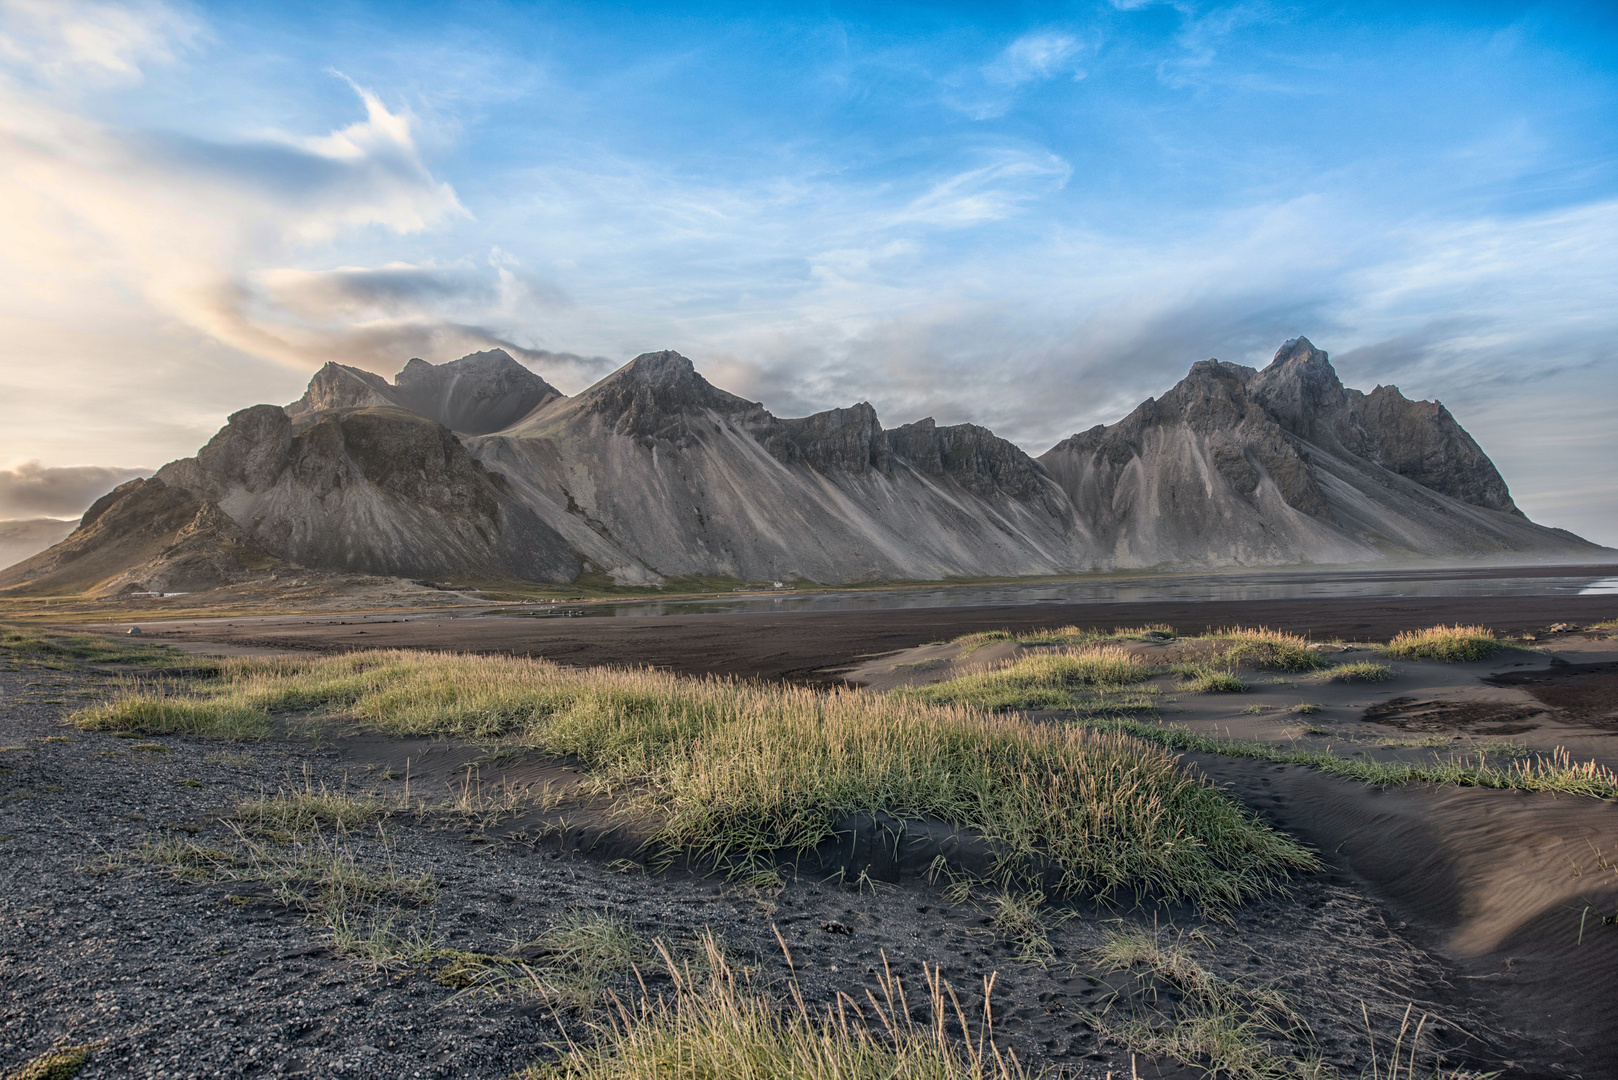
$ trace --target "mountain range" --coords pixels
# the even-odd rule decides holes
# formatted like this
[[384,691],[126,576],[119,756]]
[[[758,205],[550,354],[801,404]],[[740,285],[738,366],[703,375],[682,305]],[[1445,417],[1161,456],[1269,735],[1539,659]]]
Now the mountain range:
[[416,578],[571,583],[582,574],[633,586],[696,577],[836,583],[1060,574],[1093,570],[1360,563],[1438,558],[1577,559],[1611,553],[1576,536],[1528,521],[1488,456],[1440,403],[1408,400],[1390,385],[1365,393],[1344,387],[1325,354],[1301,337],[1285,343],[1263,370],[1212,360],[1196,363],[1175,387],[1117,422],[1072,435],[1036,459],[976,424],[938,425],[931,418],[886,429],[869,403],[788,419],[711,385],[678,352],[648,352],[571,398],[498,349],[439,365],[412,358],[392,380],[329,362],[291,406],[257,405],[234,414],[198,454],[108,492],[62,542],[0,573],[0,589],[34,593],[198,591],[294,567]]

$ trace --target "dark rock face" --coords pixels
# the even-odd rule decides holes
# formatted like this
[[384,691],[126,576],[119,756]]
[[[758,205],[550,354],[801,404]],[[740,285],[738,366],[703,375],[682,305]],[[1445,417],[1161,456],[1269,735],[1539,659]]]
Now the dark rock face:
[[309,567],[411,576],[471,574],[553,581],[572,581],[579,568],[564,542],[506,494],[503,481],[474,461],[452,431],[430,418],[394,407],[329,410],[305,417],[305,428],[293,435],[290,420],[274,406],[259,406],[237,413],[198,457],[166,465],[157,476],[223,508],[264,549],[285,560]]
[[[1505,482],[1490,459],[1440,402],[1408,401],[1395,386],[1379,386],[1358,401],[1342,437],[1345,446],[1364,457],[1427,488],[1474,505],[1524,516],[1514,503]],[[1353,434],[1363,433],[1363,442],[1355,442]]]
[[437,366],[417,358],[410,359],[391,385],[377,375],[333,362],[325,365],[312,379],[302,398],[285,409],[300,430],[321,413],[329,410],[395,406],[428,417],[459,433],[481,435],[505,428],[563,395],[500,348],[474,354]]
[[762,427],[762,442],[773,455],[789,464],[802,464],[820,471],[834,470],[857,475],[873,471],[886,473],[890,468],[890,441],[879,422],[875,411],[868,403],[862,402],[851,407],[835,409],[796,419],[769,418],[774,422]]
[[329,361],[312,378],[303,396],[283,411],[297,422],[332,409],[360,408],[395,404],[391,388],[384,379],[366,371]]
[[563,396],[555,388],[500,349],[471,354],[443,365],[433,365],[419,359],[411,359],[395,378],[392,396],[396,404],[436,420],[455,432],[473,435],[487,434],[507,428],[540,407]]
[[201,469],[226,481],[239,483],[250,491],[261,491],[271,485],[285,468],[293,443],[292,422],[285,410],[272,405],[257,405],[232,414],[223,428],[198,452],[197,461]]
[[1303,337],[1285,343],[1270,366],[1252,380],[1252,395],[1285,430],[1315,444],[1363,458],[1427,488],[1470,504],[1521,516],[1494,464],[1440,402],[1409,401],[1394,386],[1379,386],[1369,395],[1343,387],[1326,355]]
[[568,404],[580,415],[597,417],[617,433],[632,436],[646,445],[661,441],[682,446],[691,435],[692,415],[710,411],[726,416],[733,416],[760,427],[767,426],[770,418],[761,405],[717,389],[697,374],[691,361],[672,350],[642,354],[579,395]]
[[1406,401],[1393,387],[1380,387],[1369,396],[1343,386],[1325,353],[1299,337],[1285,343],[1263,371],[1212,360],[1194,364],[1186,378],[1159,399],[1149,399],[1118,424],[1088,430],[1061,442],[1039,459],[1105,542],[1144,564],[1193,564],[1207,552],[1235,552],[1234,563],[1362,561],[1398,554],[1471,554],[1569,551],[1566,536],[1525,522],[1491,461],[1439,403]]
[[[1250,391],[1255,374],[1252,368],[1212,360],[1195,363],[1186,377],[1160,399],[1148,399],[1125,419],[1110,427],[1098,426],[1062,442],[1039,460],[1048,467],[1059,457],[1094,457],[1114,479],[1126,466],[1151,456],[1150,445],[1165,426],[1180,425],[1207,442],[1210,461],[1231,491],[1252,503],[1262,480],[1270,479],[1286,504],[1313,516],[1330,517],[1330,509],[1309,471],[1304,442],[1292,436]],[[1197,492],[1204,488],[1195,471],[1176,462],[1165,475],[1169,507],[1179,507],[1197,499]]]
[[1015,445],[986,429],[972,423],[939,427],[931,417],[887,431],[891,452],[927,475],[946,477],[977,496],[988,497],[998,493],[1033,502],[1060,516],[1066,509],[1053,502],[1046,470]]
[[109,593],[125,591],[199,591],[243,580],[256,569],[278,562],[217,507],[182,487],[172,486],[154,477],[121,485],[91,507],[68,539],[0,574],[0,587],[35,586],[30,591],[46,594],[70,593],[93,589]]

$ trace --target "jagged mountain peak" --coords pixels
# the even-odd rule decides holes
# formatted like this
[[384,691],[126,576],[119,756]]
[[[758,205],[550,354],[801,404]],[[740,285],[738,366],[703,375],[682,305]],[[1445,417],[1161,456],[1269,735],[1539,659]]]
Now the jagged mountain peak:
[[1306,337],[1298,337],[1283,344],[1270,365],[1255,375],[1249,382],[1249,393],[1287,430],[1302,437],[1313,439],[1320,437],[1322,420],[1331,422],[1346,403],[1345,389],[1325,351],[1317,349]]
[[[593,417],[623,433],[643,438],[679,440],[694,415],[710,410],[726,414],[747,414],[768,418],[761,405],[716,388],[701,375],[690,360],[672,349],[641,354],[581,393],[536,418],[538,424],[547,427],[578,417]],[[521,430],[529,434],[536,429],[530,424]]]
[[287,413],[295,417],[340,408],[357,408],[393,404],[391,388],[385,379],[370,372],[330,360],[320,368],[311,379],[302,397],[297,401],[286,407]]
[[1329,363],[1328,354],[1314,346],[1308,338],[1300,335],[1282,343],[1272,359],[1271,367],[1295,361],[1305,364],[1314,364]]
[[392,396],[396,404],[430,417],[463,434],[482,435],[505,429],[564,396],[558,390],[500,348],[470,354],[438,366],[413,358],[396,376]]
[[497,348],[473,353],[455,360],[436,365],[419,358],[411,358],[394,378],[394,386],[402,387],[427,379],[439,378],[444,373],[466,374],[474,372],[506,374],[517,378],[528,377],[543,380],[515,359],[504,349]]
[[329,361],[315,374],[302,398],[285,409],[301,429],[319,415],[330,410],[395,406],[416,412],[463,434],[481,435],[507,428],[540,408],[562,397],[561,392],[499,348],[475,353],[437,366],[420,358],[410,358],[391,384],[381,377],[355,367]]

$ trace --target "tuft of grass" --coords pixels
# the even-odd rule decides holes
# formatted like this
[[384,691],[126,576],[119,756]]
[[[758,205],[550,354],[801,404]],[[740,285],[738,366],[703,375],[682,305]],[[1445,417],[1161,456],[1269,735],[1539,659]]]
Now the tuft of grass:
[[347,832],[375,824],[385,814],[385,808],[376,796],[330,790],[322,783],[317,789],[306,776],[303,790],[287,790],[240,801],[237,806],[237,818],[251,831],[262,834],[296,837],[325,827]]
[[1481,1073],[1461,1068],[1450,1069],[1439,1065],[1416,1072],[1422,1034],[1431,1015],[1425,1013],[1412,1025],[1414,1006],[1407,1006],[1399,1029],[1391,1045],[1385,1052],[1380,1049],[1372,1027],[1369,1012],[1362,1001],[1361,1006],[1366,1025],[1371,1060],[1370,1069],[1362,1074],[1361,1080],[1495,1080],[1500,1074],[1496,1072]]
[[964,657],[982,646],[996,642],[1007,641],[1027,646],[1081,646],[1128,640],[1159,642],[1173,640],[1176,636],[1173,628],[1163,624],[1152,624],[1136,627],[1120,627],[1108,631],[1072,625],[1044,630],[1017,632],[1002,630],[967,634],[946,643],[966,646],[959,655]]
[[[632,1006],[618,1001],[615,1016],[597,1027],[597,1038],[588,1045],[569,1043],[557,1063],[535,1064],[517,1075],[520,1080],[707,1080],[720,1077],[790,1077],[794,1080],[847,1080],[872,1076],[900,1080],[1023,1080],[1028,1075],[1012,1054],[999,1052],[990,1038],[989,996],[993,979],[984,980],[984,1014],[975,1032],[957,996],[935,969],[924,969],[930,1015],[921,1003],[911,1007],[901,980],[891,974],[885,960],[876,991],[861,1002],[843,994],[821,1014],[811,1010],[795,982],[789,985],[785,1003],[757,989],[729,963],[710,934],[703,939],[705,954],[695,965],[678,962],[660,942],[659,949],[674,984],[673,993],[654,1000],[644,996]],[[960,1037],[952,1037],[948,1029],[959,1026]]]
[[1026,656],[983,671],[925,686],[901,688],[890,693],[894,698],[943,705],[960,705],[991,711],[1014,709],[1064,709],[1072,707],[1074,691],[1084,688],[1114,689],[1138,684],[1150,678],[1153,670],[1135,656],[1117,648],[1101,647],[1057,653]]
[[430,970],[432,982],[472,995],[507,998],[540,998],[549,1003],[586,1011],[600,1001],[611,977],[631,971],[647,955],[624,920],[603,912],[574,909],[567,912],[561,921],[530,942],[515,940],[505,953],[489,953],[442,946],[429,929],[416,924],[403,931],[394,929],[397,916],[360,918],[345,910],[332,911],[325,920],[334,950],[379,968],[414,967]]
[[947,643],[961,646],[958,657],[963,659],[984,646],[999,642],[1017,640],[1010,630],[998,630],[973,633],[960,636]]
[[164,667],[179,664],[198,667],[196,659],[171,646],[143,643],[92,634],[58,633],[29,628],[0,627],[0,657],[30,666],[60,669],[70,667],[75,663],[119,664],[149,667]]
[[1327,681],[1339,683],[1354,682],[1377,683],[1387,681],[1393,678],[1393,672],[1390,666],[1369,661],[1361,661],[1350,663],[1333,665],[1326,674]]
[[1288,672],[1316,671],[1329,666],[1329,662],[1309,647],[1309,641],[1297,635],[1273,631],[1265,627],[1249,628],[1236,627],[1221,630],[1205,636],[1220,645],[1220,657],[1223,663],[1255,669]]
[[390,859],[379,867],[361,861],[348,846],[317,834],[287,851],[239,834],[237,842],[219,847],[172,839],[145,844],[124,860],[118,860],[107,869],[116,869],[126,860],[189,880],[241,881],[262,883],[283,903],[322,917],[341,911],[361,911],[380,902],[427,904],[436,899],[437,887],[430,875],[408,876],[399,872]]
[[[529,795],[503,779],[498,785],[492,784],[485,785],[477,768],[473,767],[464,771],[460,787],[450,784],[450,798],[443,808],[461,817],[469,824],[476,824],[482,828],[491,828],[504,818],[520,813],[530,805]],[[549,808],[558,804],[563,796],[547,785],[533,801],[542,807]]]
[[[1133,1052],[1156,1058],[1168,1057],[1232,1080],[1278,1080],[1306,1075],[1318,1068],[1310,1029],[1282,996],[1270,990],[1249,988],[1208,973],[1178,942],[1165,944],[1160,935],[1130,930],[1114,933],[1092,956],[1101,971],[1135,973],[1141,995],[1155,1001],[1164,988],[1179,996],[1173,1015],[1156,1021],[1140,1015],[1127,1019],[1112,1019],[1111,1010],[1089,1018],[1096,1029],[1124,1043]],[[1279,1047],[1303,1051],[1303,1055],[1276,1052]]]
[[1529,759],[1507,749],[1513,760],[1505,768],[1493,764],[1485,752],[1473,758],[1434,758],[1430,763],[1382,762],[1366,758],[1343,758],[1327,750],[1307,749],[1204,735],[1180,726],[1160,725],[1115,718],[1077,721],[1084,726],[1127,733],[1142,740],[1172,749],[1259,759],[1285,764],[1300,764],[1370,784],[1430,783],[1530,791],[1551,791],[1597,798],[1618,798],[1618,773],[1593,761],[1574,762],[1565,747]]
[[1295,714],[1302,715],[1316,715],[1323,712],[1323,707],[1317,704],[1307,703],[1301,703],[1294,706],[1291,711]]
[[630,971],[645,955],[626,920],[603,912],[575,909],[532,942],[515,944],[513,952],[532,958],[515,965],[488,965],[463,968],[460,975],[463,987],[477,994],[536,993],[547,1001],[585,1010],[600,1000],[611,977]]
[[1045,964],[1054,954],[1048,935],[1046,922],[1040,910],[1047,900],[1043,892],[1036,890],[1025,892],[1002,890],[990,899],[990,920],[999,932],[1011,941],[1017,948],[1015,957],[1019,962]]
[[[1316,867],[1316,858],[1295,841],[1266,827],[1225,792],[1179,768],[1174,758],[1125,735],[982,714],[969,709],[849,690],[824,693],[795,687],[679,677],[651,670],[569,669],[538,659],[379,651],[313,658],[229,659],[185,701],[193,716],[218,715],[226,731],[238,730],[243,716],[265,725],[277,710],[320,710],[388,734],[515,738],[535,750],[583,761],[597,783],[620,794],[623,808],[655,826],[647,844],[724,864],[734,873],[751,874],[781,851],[805,851],[835,836],[838,820],[860,810],[936,819],[981,833],[1000,854],[1004,873],[1021,874],[1048,860],[1060,873],[1059,891],[1100,897],[1125,889],[1210,906],[1234,904],[1277,887],[1290,870]],[[1150,669],[1117,655],[1052,656],[1063,679],[1143,678]],[[151,701],[137,686],[96,714],[110,724],[145,715]]]
[[1393,659],[1428,660],[1450,663],[1473,662],[1487,659],[1504,646],[1489,628],[1483,626],[1439,625],[1424,630],[1404,632],[1395,637],[1382,652]]
[[169,734],[196,735],[234,740],[254,740],[268,738],[274,730],[266,711],[245,702],[226,703],[198,697],[178,683],[147,684],[125,682],[111,700],[76,711],[67,720],[82,729],[120,734],[150,735]]
[[1243,693],[1249,688],[1233,671],[1207,667],[1190,667],[1182,670],[1181,674],[1185,680],[1184,687],[1187,691],[1198,693]]
[[90,1054],[104,1046],[104,1041],[81,1045],[59,1045],[23,1064],[6,1076],[6,1080],[69,1080],[78,1075]]

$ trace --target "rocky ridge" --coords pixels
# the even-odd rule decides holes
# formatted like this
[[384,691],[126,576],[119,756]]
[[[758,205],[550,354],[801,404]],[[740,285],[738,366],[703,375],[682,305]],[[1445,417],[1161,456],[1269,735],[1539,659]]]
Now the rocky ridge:
[[1440,403],[1407,401],[1394,386],[1363,393],[1343,386],[1325,354],[1302,337],[1285,343],[1263,371],[1213,360],[1198,362],[1177,386],[1116,422],[1071,436],[1037,459],[978,425],[939,426],[930,418],[886,429],[868,402],[789,419],[712,385],[678,352],[647,353],[570,399],[497,349],[438,366],[412,359],[393,381],[334,363],[321,368],[298,403],[243,409],[197,454],[110,494],[65,542],[0,574],[0,587],[68,591],[228,583],[272,563],[413,577],[464,576],[566,583],[585,571],[634,585],[690,575],[829,582],[1050,574],[1117,568],[1360,562],[1438,557],[1587,558],[1607,550],[1525,519],[1489,458]]
[[1122,566],[1318,563],[1355,563],[1394,557],[1559,556],[1597,548],[1563,531],[1536,526],[1519,512],[1493,463],[1439,402],[1408,402],[1395,387],[1379,387],[1369,395],[1344,387],[1323,352],[1303,337],[1286,342],[1263,371],[1210,359],[1193,365],[1187,377],[1159,399],[1148,399],[1117,424],[1095,427],[1061,442],[1037,460],[1060,484],[1081,517],[1093,526],[1107,558]]
[[501,349],[493,349],[437,366],[413,357],[396,376],[392,385],[370,372],[329,361],[313,378],[302,398],[286,407],[286,413],[300,423],[310,422],[324,412],[339,409],[394,406],[426,416],[461,434],[479,435],[507,428],[534,410],[563,395]]

